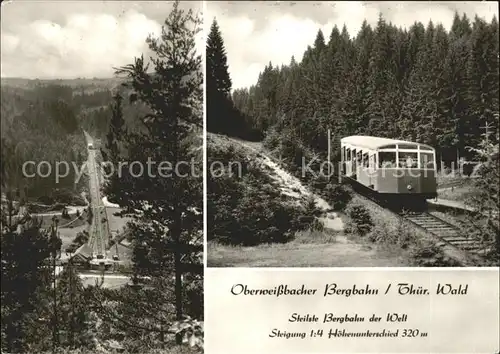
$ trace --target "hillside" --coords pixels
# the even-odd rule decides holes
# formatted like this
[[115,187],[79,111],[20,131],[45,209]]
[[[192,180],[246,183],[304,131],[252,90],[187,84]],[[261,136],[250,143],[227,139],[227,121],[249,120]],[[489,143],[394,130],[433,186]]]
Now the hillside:
[[72,88],[97,89],[103,89],[111,90],[115,88],[123,82],[123,79],[119,78],[87,78],[65,79],[37,79],[15,78],[6,78],[4,77],[0,79],[2,87],[12,87],[26,89],[32,89],[38,86],[44,86],[55,85],[68,86]]
[[[16,190],[17,198],[50,203],[56,201],[67,203],[73,198],[78,198],[85,185],[84,176],[78,179],[78,172],[85,160],[86,152],[83,130],[87,131],[97,138],[104,139],[107,133],[111,114],[110,105],[113,99],[113,93],[118,90],[127,98],[129,93],[120,85],[124,79],[111,78],[105,79],[38,80],[14,78],[2,78],[1,97],[2,179],[4,186]],[[147,111],[141,104],[129,104],[127,99],[124,105],[124,118],[129,129],[137,129],[138,123],[137,117]],[[60,166],[61,177],[56,177],[55,170],[57,162]],[[26,162],[30,165],[27,172],[23,172],[23,166]],[[39,165],[41,171],[28,178]]]
[[[404,252],[394,253],[362,240],[350,238],[344,231],[344,215],[333,211],[328,201],[314,193],[269,156],[259,143],[245,141],[214,134],[207,134],[208,177],[207,215],[208,221],[208,265],[230,267],[283,267],[362,266],[404,266],[410,263]],[[229,167],[241,163],[243,174],[225,178],[215,173],[211,176],[211,167],[217,164]],[[309,217],[310,222],[302,226],[300,221]],[[247,240],[244,232],[250,230]],[[273,237],[263,238],[271,233]],[[311,211],[311,201],[315,206]],[[285,221],[284,212],[288,217]],[[224,183],[225,188],[219,188]],[[217,221],[217,225],[211,224]]]

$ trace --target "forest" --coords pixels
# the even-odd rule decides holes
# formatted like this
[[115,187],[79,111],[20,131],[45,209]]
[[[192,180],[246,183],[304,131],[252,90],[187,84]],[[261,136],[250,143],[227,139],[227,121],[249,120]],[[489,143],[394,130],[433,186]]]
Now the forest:
[[[83,129],[94,132],[107,131],[108,119],[108,106],[111,101],[111,91],[106,88],[93,88],[87,83],[83,83],[78,87],[72,87],[63,80],[58,81],[38,82],[34,80],[23,80],[24,85],[20,85],[20,80],[2,79],[1,98],[2,182],[17,193],[17,198],[51,204],[56,201],[63,203],[74,203],[86,182],[75,183],[76,174],[71,164],[73,162],[79,167],[86,161],[86,150]],[[54,172],[55,163],[64,161],[70,164],[69,174],[57,183],[53,173],[46,177],[42,177],[49,173],[47,165],[41,165],[40,173],[35,173],[35,166],[28,166],[24,175],[23,163],[27,161],[33,161],[37,166],[43,161],[49,162]],[[33,178],[26,176],[35,174]]]
[[[497,263],[500,250],[500,240],[498,226],[499,54],[498,20],[487,21],[476,16],[472,19],[465,14],[455,13],[451,28],[447,30],[439,23],[415,23],[407,28],[398,28],[380,16],[374,27],[364,21],[359,32],[351,37],[345,26],[341,29],[335,26],[329,34],[318,31],[315,40],[305,49],[300,61],[292,56],[287,66],[269,62],[251,87],[233,90],[227,59],[231,54],[226,52],[223,36],[215,19],[212,23],[207,43],[207,131],[216,135],[225,135],[249,141],[261,142],[267,154],[279,159],[283,166],[330,201],[344,202],[348,193],[334,182],[300,174],[304,158],[317,161],[318,166],[328,157],[328,130],[332,135],[332,160],[340,160],[340,138],[352,135],[367,135],[425,143],[436,149],[438,168],[444,167],[446,175],[454,165],[479,161],[482,165],[478,178],[472,183],[467,201],[478,213],[466,220],[463,230],[493,246],[492,260]],[[258,183],[250,183],[244,178],[237,180],[238,188],[225,189],[221,179],[208,175],[208,239],[222,243],[243,244],[240,236],[250,230],[255,235],[273,233],[275,225],[292,232],[297,230],[293,219],[283,221],[274,214],[275,206],[265,198],[271,195],[266,188],[270,185],[264,176],[258,176]],[[259,227],[242,219],[235,223],[240,209],[228,210],[228,206],[246,202],[247,194],[259,201],[252,204],[257,218],[266,220],[267,226]],[[247,161],[249,157],[223,147],[219,138],[216,142],[207,141],[207,155],[209,164],[215,156],[226,162],[237,160]],[[309,218],[313,211],[298,210],[298,214]],[[224,220],[223,226],[211,227],[218,220]],[[294,239],[283,234],[280,242]]]
[[[83,131],[89,132],[94,138],[103,140],[108,132],[111,116],[113,97],[116,92],[126,95],[129,90],[121,86],[123,80],[119,78],[66,80],[48,80],[10,79],[2,79],[1,94],[1,108],[2,180],[16,195],[16,199],[50,204],[57,202],[68,204],[74,203],[81,204],[80,194],[87,182],[83,177],[75,183],[77,177],[74,166],[79,169],[86,160],[86,149]],[[124,118],[128,127],[133,130],[138,127],[135,117],[145,112],[146,108],[142,104],[123,104]],[[56,181],[54,171],[57,162],[67,162],[69,166],[68,175]],[[27,167],[23,173],[23,164],[26,160],[35,162]],[[39,163],[47,160],[53,173],[44,178],[50,172],[48,166]],[[41,173],[34,173],[39,165]]]
[[[490,23],[478,17],[471,20],[467,16],[456,13],[450,31],[446,30],[441,24],[416,22],[406,30],[387,23],[381,15],[374,29],[364,21],[356,37],[350,37],[345,26],[340,30],[335,26],[329,35],[318,31],[315,41],[305,50],[300,63],[292,56],[288,65],[276,65],[270,62],[260,74],[255,85],[245,89],[236,89],[232,94],[233,105],[242,114],[245,125],[274,141],[271,145],[276,146],[276,140],[285,140],[289,149],[306,149],[326,157],[328,128],[332,131],[334,141],[338,144],[341,137],[352,135],[370,135],[426,143],[436,148],[438,157],[448,165],[462,157],[468,160],[476,158],[468,147],[477,148],[488,123],[490,133],[498,132],[499,92],[498,22],[495,17]],[[498,142],[498,134],[491,134],[491,138]],[[298,142],[294,148],[290,142]],[[299,154],[295,150],[288,154]]]

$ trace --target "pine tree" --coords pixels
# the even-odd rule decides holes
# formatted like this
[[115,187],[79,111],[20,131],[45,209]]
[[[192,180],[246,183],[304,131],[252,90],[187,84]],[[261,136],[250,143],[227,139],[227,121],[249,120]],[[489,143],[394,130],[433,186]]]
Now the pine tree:
[[415,22],[408,30],[395,27],[380,17],[374,30],[364,21],[356,38],[349,38],[345,25],[341,32],[334,26],[326,45],[321,31],[304,51],[301,62],[297,63],[293,57],[289,65],[276,68],[268,64],[260,74],[256,84],[248,89],[248,98],[239,101],[238,109],[244,111],[251,126],[257,127],[267,136],[264,142],[274,149],[282,143],[295,142],[285,150],[291,159],[301,161],[296,156],[302,148],[321,154],[326,152],[326,129],[331,128],[336,137],[357,134],[389,137],[427,143],[435,147],[438,157],[448,163],[456,160],[457,155],[472,158],[473,153],[464,149],[467,143],[477,147],[481,139],[480,127],[487,122],[494,128],[499,124],[494,117],[498,109],[498,23],[495,17],[490,23],[476,18],[472,26],[466,15],[454,15],[451,31],[447,32],[441,24]]
[[[498,138],[498,129],[488,131],[484,134],[478,148],[469,147],[480,159],[481,165],[478,171],[480,178],[475,179],[473,191],[467,203],[477,212],[468,216],[467,221],[464,226],[469,233],[471,235],[482,240],[489,257],[493,261],[497,264],[500,254],[500,247],[499,198],[500,194],[498,181],[500,178],[500,160]],[[498,114],[496,114],[496,118],[498,122]]]
[[[50,330],[51,326],[50,317],[44,317],[43,312],[46,307],[50,286],[52,269],[50,265],[51,246],[48,233],[39,230],[40,224],[35,221],[27,222],[19,231],[4,229],[1,236],[1,251],[2,267],[1,271],[2,343],[2,350],[9,352],[25,352],[30,348],[35,348],[43,344],[43,338],[51,338]],[[40,329],[43,333],[40,337]]]
[[358,34],[354,42],[355,50],[355,63],[352,72],[351,86],[349,88],[345,103],[345,109],[342,115],[343,124],[336,135],[343,135],[365,134],[368,126],[369,118],[368,112],[369,98],[368,76],[369,74],[369,60],[373,42],[373,32],[370,26],[364,21]]
[[396,79],[395,66],[395,48],[393,44],[394,36],[394,28],[384,20],[380,14],[374,36],[374,42],[370,59],[369,70],[369,91],[370,103],[367,109],[370,117],[368,128],[372,135],[386,137],[390,137],[394,135],[394,125],[390,123],[394,122],[399,115],[399,111],[395,103],[402,100],[397,100],[398,94],[398,87]]
[[125,122],[123,116],[122,104],[123,98],[117,90],[113,98],[114,102],[111,107],[111,116],[109,128],[108,132],[106,136],[106,140],[105,149],[101,149],[102,156],[105,161],[109,159],[111,163],[115,164],[118,162],[117,160],[120,151],[118,142],[123,139],[123,136],[126,135],[125,126]]
[[57,296],[57,305],[58,327],[61,339],[60,347],[81,348],[91,349],[94,348],[94,335],[93,331],[95,326],[90,315],[91,308],[89,300],[80,278],[71,261],[58,276],[57,288],[56,292]]
[[227,132],[228,124],[230,124],[230,119],[229,115],[231,111],[230,93],[232,84],[229,74],[228,69],[226,52],[220,30],[216,20],[214,18],[210,31],[207,38],[206,51],[206,83],[207,105],[207,130],[215,132]]
[[494,37],[496,33],[481,19],[477,16],[474,21],[470,41],[470,53],[467,64],[469,116],[471,120],[468,125],[469,143],[476,147],[480,140],[480,132],[479,127],[489,122],[496,123],[495,115],[498,111],[499,77],[498,52],[495,52],[495,42],[498,42],[498,36]]
[[[144,168],[142,175],[125,168],[120,179],[113,180],[106,188],[107,193],[125,210],[124,215],[133,217],[134,221],[129,224],[134,246],[134,273],[153,277],[153,284],[165,284],[174,277],[174,314],[171,304],[165,303],[164,289],[160,286],[152,286],[157,301],[143,305],[157,310],[145,312],[144,316],[153,317],[149,330],[153,332],[165,333],[172,317],[181,321],[184,311],[183,289],[189,274],[200,282],[203,267],[200,256],[202,249],[202,185],[201,174],[191,172],[190,163],[200,162],[192,143],[193,135],[197,135],[202,124],[202,83],[201,58],[195,51],[195,34],[199,31],[200,21],[191,11],[184,12],[176,1],[173,9],[165,21],[160,38],[149,37],[147,42],[152,53],[151,64],[153,71],[149,73],[143,57],[135,58],[135,63],[121,68],[117,73],[127,75],[126,87],[133,89],[132,97],[150,108],[150,112],[141,118],[142,131],[130,131],[120,142],[125,147],[120,159],[140,162]],[[146,172],[146,166],[152,166],[154,171]]]

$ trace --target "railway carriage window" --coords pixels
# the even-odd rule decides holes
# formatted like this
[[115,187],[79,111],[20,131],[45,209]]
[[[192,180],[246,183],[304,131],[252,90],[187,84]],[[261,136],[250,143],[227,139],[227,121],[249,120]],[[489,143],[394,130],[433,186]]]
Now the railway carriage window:
[[399,154],[399,167],[404,168],[417,168],[418,166],[418,153],[416,152],[404,152],[400,151]]
[[368,168],[369,166],[369,157],[368,153],[364,153],[362,157],[363,165],[364,168]]
[[423,150],[432,151],[432,148],[431,148],[424,146],[420,145],[420,150]]
[[417,145],[407,144],[398,144],[398,149],[408,149],[415,150],[417,149]]
[[351,152],[350,148],[347,148],[346,151],[346,159],[344,160],[348,161],[351,161]]
[[358,151],[356,154],[356,160],[358,164],[361,164],[362,162],[362,151]]
[[396,166],[396,152],[386,152],[383,151],[379,152],[379,167],[386,168],[395,168]]
[[420,158],[421,168],[425,168],[434,169],[434,158],[432,153],[420,153]]

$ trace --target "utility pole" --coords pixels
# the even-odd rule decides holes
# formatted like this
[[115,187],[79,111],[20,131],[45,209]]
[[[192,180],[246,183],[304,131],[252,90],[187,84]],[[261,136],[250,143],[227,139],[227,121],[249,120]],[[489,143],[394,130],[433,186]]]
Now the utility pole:
[[51,237],[52,245],[53,270],[53,310],[54,314],[53,321],[53,352],[55,354],[58,343],[58,331],[57,308],[57,300],[56,277],[56,258],[57,252],[56,248],[57,232],[58,219],[54,216],[52,219]]
[[74,310],[74,296],[75,288],[74,290],[73,270],[73,266],[72,262],[73,260],[73,256],[72,258],[70,254],[69,263],[69,272],[70,280],[69,278],[70,284],[69,283],[71,308],[70,327],[70,348],[73,349],[74,347],[74,315],[75,317]]
[[331,168],[331,131],[332,130],[328,129],[328,158],[327,156],[328,162],[328,179],[330,182]]

